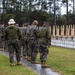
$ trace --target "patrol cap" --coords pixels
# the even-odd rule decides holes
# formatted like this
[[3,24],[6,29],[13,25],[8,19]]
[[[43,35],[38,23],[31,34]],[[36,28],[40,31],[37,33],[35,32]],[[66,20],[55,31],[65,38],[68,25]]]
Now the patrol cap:
[[19,24],[15,24],[15,26],[19,27]]
[[30,24],[27,22],[22,25],[24,26],[28,26]]
[[37,19],[36,21],[35,19],[32,24],[35,25],[39,24],[38,23]]
[[10,19],[8,23],[9,24],[15,24],[16,22],[15,23],[14,19]]
[[48,27],[49,25],[49,23],[48,22],[44,22],[43,26]]

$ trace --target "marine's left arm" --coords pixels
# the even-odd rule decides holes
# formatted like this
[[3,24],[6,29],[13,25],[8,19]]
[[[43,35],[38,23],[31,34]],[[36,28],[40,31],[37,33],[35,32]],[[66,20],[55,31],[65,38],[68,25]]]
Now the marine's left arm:
[[49,27],[47,30],[47,36],[46,34],[47,38],[47,40],[49,47],[51,44],[51,35]]
[[18,29],[18,35],[20,41],[22,39],[22,35],[20,29]]

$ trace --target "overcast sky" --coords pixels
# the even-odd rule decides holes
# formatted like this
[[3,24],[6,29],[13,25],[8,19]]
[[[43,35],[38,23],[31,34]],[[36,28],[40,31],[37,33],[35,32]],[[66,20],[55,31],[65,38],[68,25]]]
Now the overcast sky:
[[61,12],[62,16],[64,14],[66,14],[66,8],[64,7],[61,8]]
[[[61,7],[61,14],[66,14],[66,6],[64,7],[65,6]],[[72,10],[73,6],[73,4],[70,0],[68,4],[72,4],[72,6],[69,6],[68,11]]]
[[[62,7],[61,10],[61,14],[63,14],[61,15],[66,14],[66,7]],[[68,9],[69,12],[71,9],[71,13],[73,13],[72,8],[70,6]]]

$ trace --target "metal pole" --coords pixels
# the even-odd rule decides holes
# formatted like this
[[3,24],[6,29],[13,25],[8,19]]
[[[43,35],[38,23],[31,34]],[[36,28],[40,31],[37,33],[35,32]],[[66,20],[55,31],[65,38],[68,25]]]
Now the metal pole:
[[67,16],[67,26],[68,24],[68,0],[67,1],[67,12],[66,10]]
[[56,0],[54,0],[54,25],[56,25]]
[[31,9],[32,3],[31,5],[31,0],[29,0],[29,25],[31,22]]

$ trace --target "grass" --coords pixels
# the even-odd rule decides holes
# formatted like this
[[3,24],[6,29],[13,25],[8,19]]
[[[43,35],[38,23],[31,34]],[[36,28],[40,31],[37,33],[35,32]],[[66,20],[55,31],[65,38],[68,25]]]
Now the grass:
[[[49,65],[51,69],[55,70],[59,72],[64,75],[75,75],[75,50],[73,49],[64,48],[60,47],[51,46],[50,50],[49,48],[49,53],[48,58],[46,63],[48,64],[46,65]],[[37,58],[38,62],[39,60],[39,55]]]
[[9,64],[9,59],[6,57],[0,54],[0,75],[39,75],[30,69],[24,66],[17,66],[11,67]]
[[[49,48],[49,54],[47,60],[46,64],[47,63],[48,66],[49,64],[50,68],[54,70],[55,71],[59,72],[64,75],[75,75],[75,50],[73,49],[64,48],[60,47],[51,46],[51,48]],[[6,57],[2,55],[0,55],[0,75],[38,75],[36,73],[26,67],[21,66],[17,66],[11,67],[9,65],[9,59]],[[37,61],[40,62],[39,55],[38,53]]]

